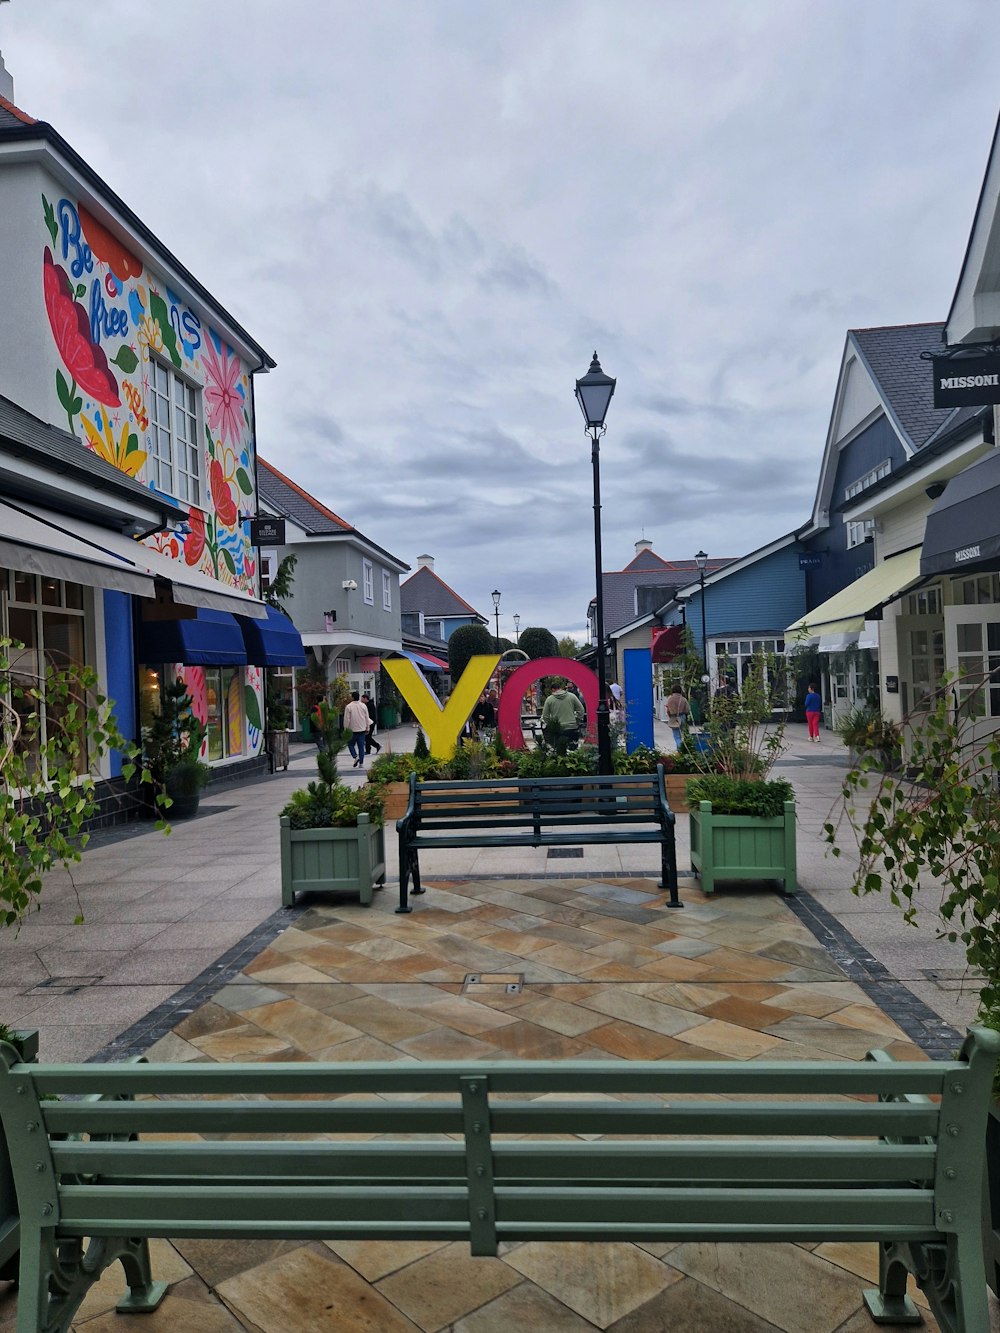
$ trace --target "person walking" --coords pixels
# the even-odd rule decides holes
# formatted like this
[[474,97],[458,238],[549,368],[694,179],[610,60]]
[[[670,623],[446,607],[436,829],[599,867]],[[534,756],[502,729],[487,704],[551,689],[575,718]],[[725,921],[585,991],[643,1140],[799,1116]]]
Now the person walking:
[[377,753],[381,752],[381,744],[374,738],[377,725],[377,714],[375,702],[366,691],[361,697],[361,701],[366,705],[370,720],[370,725],[365,742],[369,751],[373,750]]
[[817,691],[815,684],[810,683],[805,696],[804,707],[808,730],[808,738],[815,743],[820,743],[820,720],[822,709],[822,702],[821,697]]
[[361,702],[359,692],[354,690],[344,713],[344,729],[351,733],[348,743],[348,747],[354,761],[354,767],[363,767],[366,753],[366,737],[371,723],[367,707]]
[[481,742],[488,740],[496,722],[496,711],[489,697],[488,692],[484,690],[472,714],[472,719],[478,738]]
[[676,750],[680,749],[690,709],[689,701],[682,693],[679,683],[674,683],[671,692],[666,699],[666,718]]

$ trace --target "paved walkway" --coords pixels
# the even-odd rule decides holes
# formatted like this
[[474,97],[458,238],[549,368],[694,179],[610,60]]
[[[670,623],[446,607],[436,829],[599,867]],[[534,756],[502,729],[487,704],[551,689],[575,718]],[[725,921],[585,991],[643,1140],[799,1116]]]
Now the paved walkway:
[[[780,770],[795,782],[799,806],[800,897],[792,902],[763,887],[742,885],[705,899],[690,876],[685,818],[678,820],[683,912],[667,912],[645,849],[588,848],[570,862],[537,851],[444,853],[424,870],[431,887],[409,918],[394,915],[395,848],[391,846],[390,885],[367,910],[354,901],[316,898],[291,914],[280,911],[275,812],[313,770],[313,756],[300,750],[285,775],[208,796],[198,819],[178,825],[168,840],[151,830],[97,841],[73,877],[53,877],[43,907],[16,937],[0,937],[0,1011],[14,1024],[40,1028],[43,1059],[108,1057],[140,1050],[171,1061],[252,1059],[627,1058],[860,1058],[874,1044],[903,1057],[953,1048],[949,1024],[971,1018],[975,1000],[950,988],[963,960],[927,928],[903,928],[887,902],[858,903],[845,887],[845,865],[825,858],[819,834],[843,773],[843,751],[833,739],[816,748],[794,735]],[[163,1242],[154,1245],[156,1271],[175,1285],[155,1316],[117,1317],[115,1273],[92,1292],[74,1327],[87,1333],[243,1330],[283,1333],[424,1330],[428,1333],[489,1333],[513,1330],[717,1333],[856,1333],[870,1327],[859,1293],[878,1271],[872,1246],[528,1245],[506,1247],[499,1258],[471,1260],[463,1245]],[[0,1289],[0,1331],[12,1329],[14,1293]]]

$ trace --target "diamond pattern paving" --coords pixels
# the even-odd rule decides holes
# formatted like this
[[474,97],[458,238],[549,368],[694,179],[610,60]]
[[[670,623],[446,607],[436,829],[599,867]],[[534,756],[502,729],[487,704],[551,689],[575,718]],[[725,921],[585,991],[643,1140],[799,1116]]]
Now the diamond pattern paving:
[[[290,918],[290,926],[209,1003],[187,1016],[149,1054],[172,1060],[336,1060],[510,1058],[662,1059],[859,1058],[876,1043],[902,1058],[921,1058],[904,1034],[835,965],[775,892],[751,888],[708,903],[695,888],[684,888],[685,911],[664,911],[664,896],[649,879],[590,880],[433,880],[410,917],[397,917],[390,892],[366,909],[355,903],[318,904]],[[242,1243],[181,1243],[162,1274],[175,1284],[155,1317],[114,1316],[112,1276],[94,1293],[74,1327],[83,1332],[173,1329],[300,1331],[422,1330],[426,1333],[489,1333],[529,1327],[568,1332],[652,1333],[656,1330],[839,1333],[859,1318],[862,1286],[876,1261],[873,1247],[728,1246],[506,1245],[496,1259],[471,1259],[466,1245]],[[13,1327],[13,1297],[0,1298],[0,1333]],[[470,972],[499,983],[465,987]],[[524,976],[520,994],[502,983]]]

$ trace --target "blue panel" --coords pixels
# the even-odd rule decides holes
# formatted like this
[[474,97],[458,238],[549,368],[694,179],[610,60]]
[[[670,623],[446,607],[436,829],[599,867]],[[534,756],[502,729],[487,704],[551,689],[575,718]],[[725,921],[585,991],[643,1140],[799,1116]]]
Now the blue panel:
[[[806,613],[806,574],[798,567],[799,545],[793,543],[705,587],[705,611],[706,631],[709,639],[724,637],[782,637],[785,627]],[[687,607],[687,623],[693,634],[697,653],[703,654],[700,590],[692,596]]]
[[[107,697],[114,703],[116,721],[122,736],[129,740],[138,740],[135,681],[136,677],[132,633],[132,597],[127,594],[104,589],[103,596],[104,612]],[[109,755],[111,776],[119,777],[122,770],[122,755],[116,750]]]
[[266,619],[260,620],[242,616],[235,617],[241,631],[246,653],[246,661],[251,665],[276,667],[281,666],[301,667],[305,665],[305,653],[299,633],[290,619],[280,611],[268,606]]
[[651,650],[632,648],[623,650],[624,674],[624,687],[627,725],[626,744],[627,751],[631,754],[640,744],[652,748],[654,744],[653,723],[653,695]]
[[139,661],[146,664],[165,663],[178,663],[189,665],[237,666],[246,664],[247,656],[243,638],[235,617],[228,613],[199,608],[196,618],[183,620],[145,621],[138,625],[137,646]]

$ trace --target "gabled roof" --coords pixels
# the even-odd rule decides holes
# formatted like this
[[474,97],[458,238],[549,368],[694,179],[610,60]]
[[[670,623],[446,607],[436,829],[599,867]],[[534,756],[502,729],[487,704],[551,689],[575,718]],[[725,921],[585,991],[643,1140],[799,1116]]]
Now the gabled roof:
[[[172,499],[148,488],[90,450],[68,431],[41,420],[5,397],[0,396],[0,475],[5,493],[18,494],[26,498],[40,498],[39,486],[23,468],[23,462],[68,479],[71,488],[61,498],[62,506],[83,512],[92,508],[78,491],[74,499],[71,486],[74,481],[80,486],[91,485],[122,503],[130,502],[147,510],[159,511],[165,518],[182,518],[187,514]],[[10,472],[3,467],[2,457],[10,457],[12,461]],[[48,487],[49,504],[55,491]]]
[[[603,606],[605,633],[611,635],[636,619],[635,590],[639,587],[661,587],[665,590],[662,601],[666,602],[672,593],[698,577],[698,566],[695,560],[668,561],[648,549],[638,553],[622,571],[605,571],[602,576]],[[706,564],[706,576],[728,564],[732,557],[709,559]],[[590,606],[596,600],[591,597]]]
[[428,566],[420,566],[400,587],[400,604],[402,613],[422,613],[426,616],[472,616],[486,624],[486,619],[448,585]]
[[940,352],[944,323],[931,323],[849,330],[848,336],[875,382],[887,413],[912,450],[919,449],[954,410],[933,407],[933,379],[928,362],[920,358],[923,351]]
[[264,504],[276,514],[291,520],[310,537],[338,536],[342,537],[351,536],[383,555],[403,572],[410,568],[407,564],[374,542],[302,488],[258,454],[258,485],[260,497]]
[[163,244],[148,227],[50,124],[29,116],[5,98],[0,97],[0,145],[15,144],[47,146],[51,153],[66,164],[95,191],[102,200],[173,272],[246,346],[259,360],[261,368],[272,369],[277,364],[222,305],[218,300]]
[[329,509],[258,454],[258,483],[261,495],[268,505],[276,508],[278,514],[291,519],[309,535],[324,535],[334,532],[353,532],[353,526]]
[[1000,138],[1000,118],[998,118],[991,143],[987,164],[959,277],[946,322],[946,339],[949,344],[992,340],[1000,330],[1000,154],[997,149]]

